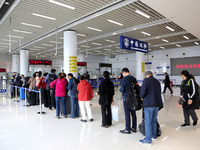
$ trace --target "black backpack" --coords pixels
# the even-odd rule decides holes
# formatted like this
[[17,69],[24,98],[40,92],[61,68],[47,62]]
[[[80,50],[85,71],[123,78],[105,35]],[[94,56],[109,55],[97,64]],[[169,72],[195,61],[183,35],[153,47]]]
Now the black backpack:
[[142,107],[142,103],[143,105],[141,98],[139,97],[140,91],[140,86],[136,83],[138,82],[134,83],[128,78],[127,79],[130,83],[128,95],[125,99],[125,101],[129,109],[134,110],[136,111],[141,109]]
[[55,74],[49,74],[49,76],[47,80],[46,90],[50,90],[51,88],[50,87],[50,83],[54,81],[57,77]]
[[76,77],[75,79],[74,77],[72,83],[73,81],[73,88],[74,86],[73,93],[74,98],[78,98],[78,92],[77,87],[78,85]]

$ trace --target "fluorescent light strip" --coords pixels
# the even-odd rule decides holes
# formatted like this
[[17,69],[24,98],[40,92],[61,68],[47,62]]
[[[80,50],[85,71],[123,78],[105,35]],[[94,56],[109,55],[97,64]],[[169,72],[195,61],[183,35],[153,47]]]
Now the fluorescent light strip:
[[100,53],[102,51],[95,50],[95,52],[99,52]]
[[102,32],[102,30],[95,28],[91,27],[87,27],[87,28],[95,31]]
[[123,26],[123,24],[109,19],[107,21],[120,26]]
[[33,27],[42,28],[42,26],[32,24],[26,23],[20,23],[23,25],[29,26]]
[[174,29],[168,26],[165,27],[165,28],[173,32],[176,31]]
[[103,49],[106,50],[112,50],[110,49]]
[[36,49],[32,48],[31,50],[38,51],[40,49]]
[[119,53],[113,53],[111,54],[115,54],[115,55]]
[[129,52],[123,52],[121,53],[127,54]]
[[136,14],[137,13],[149,19],[150,17],[150,16],[143,12],[139,10],[136,10]]
[[199,43],[197,42],[194,43],[197,45],[199,45]]
[[170,42],[168,40],[162,39],[162,41],[166,42]]
[[69,5],[63,3],[53,0],[49,0],[49,2],[50,2],[57,5],[67,8],[74,10],[76,8]]
[[7,35],[8,37],[17,38],[23,38],[25,37],[15,36],[11,35]]
[[145,34],[146,35],[150,36],[152,35],[146,32],[141,31],[141,33]]
[[40,44],[44,46],[48,46],[51,47],[55,45],[45,44]]
[[15,32],[19,32],[27,34],[32,34],[32,32],[25,31],[19,30],[12,30]]
[[121,47],[116,47],[118,49]]
[[78,37],[79,36],[85,37],[87,35],[77,33]]
[[52,41],[48,41],[52,43],[62,44],[62,42]]
[[115,32],[111,35],[116,35],[118,33]]
[[165,47],[160,47],[161,49],[165,49]]
[[83,47],[90,48],[90,46],[82,45],[80,46]]
[[[8,48],[8,46],[2,46],[0,45],[1,48]],[[0,42],[0,44],[1,44],[1,43]]]
[[105,41],[113,43],[115,43],[115,41],[109,40],[105,40]]
[[[6,39],[2,39],[2,41],[8,41],[8,42],[11,40]],[[14,40],[13,40],[10,41],[12,42],[19,42]]]
[[9,45],[9,43],[0,43],[0,45]]
[[183,37],[188,40],[189,38],[190,37],[184,36]]
[[181,46],[177,44],[176,46],[178,47],[182,47]]
[[33,13],[31,14],[38,17],[40,17],[52,20],[56,20],[56,18],[51,17],[39,14]]
[[102,54],[105,55],[110,55],[108,54]]
[[46,49],[46,47],[45,47],[33,46],[36,48],[42,49]]
[[59,37],[61,39],[65,39],[63,37]]
[[91,43],[94,45],[99,45],[99,46],[103,44],[97,43]]

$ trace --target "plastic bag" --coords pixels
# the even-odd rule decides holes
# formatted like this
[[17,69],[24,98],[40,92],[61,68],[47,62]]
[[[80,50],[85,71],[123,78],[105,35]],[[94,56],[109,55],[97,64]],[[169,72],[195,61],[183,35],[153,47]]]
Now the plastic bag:
[[112,120],[116,122],[119,122],[119,109],[118,105],[113,105],[111,106],[112,114]]

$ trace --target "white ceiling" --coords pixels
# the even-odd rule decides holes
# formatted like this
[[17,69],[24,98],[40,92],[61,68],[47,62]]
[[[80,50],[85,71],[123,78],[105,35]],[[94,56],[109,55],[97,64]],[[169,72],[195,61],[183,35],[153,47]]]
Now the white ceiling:
[[[8,53],[9,49],[8,42],[6,43],[5,39],[8,39],[9,29],[10,29],[9,22],[11,16],[12,18],[12,23],[11,27],[12,31],[12,35],[24,37],[20,40],[16,38],[11,39],[17,42],[12,42],[12,50],[17,50],[13,52],[17,54],[22,47],[30,50],[30,56],[34,57],[39,54],[46,58],[50,58],[54,57],[56,44],[50,41],[56,41],[56,35],[54,34],[47,36],[42,36],[60,27],[78,19],[91,14],[94,13],[95,17],[80,23],[77,22],[69,28],[75,30],[79,33],[86,35],[86,37],[78,36],[78,49],[79,53],[86,53],[94,55],[108,55],[112,53],[117,54],[130,53],[130,51],[119,50],[119,36],[124,35],[149,42],[151,51],[160,49],[161,45],[164,49],[175,48],[177,44],[181,45],[182,47],[195,46],[195,42],[200,42],[196,35],[198,34],[187,29],[191,26],[190,22],[184,21],[185,27],[175,22],[177,18],[170,18],[170,12],[175,8],[179,8],[177,3],[172,3],[177,6],[170,7],[169,2],[170,0],[166,0],[161,2],[158,0],[143,0],[134,2],[134,0],[128,0],[124,1],[118,0],[73,0],[59,1],[75,7],[75,10],[72,10],[52,4],[47,0],[22,0],[3,23],[0,27],[0,53]],[[62,36],[64,31],[58,33],[57,39],[61,44],[58,43],[59,57],[62,57]],[[127,5],[120,7],[116,7],[116,9],[100,15],[99,11],[109,10],[109,8],[126,2]],[[32,13],[36,13],[45,15],[56,18],[56,21],[46,19],[38,17],[32,15]],[[136,13],[135,10],[141,10],[150,16],[150,20]],[[38,28],[21,25],[22,22],[34,24],[42,26],[42,28]],[[31,32],[33,34],[26,34],[15,32],[12,29],[23,30]],[[123,27],[106,21],[109,19],[113,20],[123,24]],[[94,27],[102,30],[102,32],[93,31],[88,29],[88,26]],[[175,31],[173,32],[165,28],[167,26],[172,27]],[[148,36],[141,33],[142,31],[152,34]],[[189,36],[189,41],[183,38],[184,35]],[[179,9],[177,9],[175,13],[179,17]],[[108,42],[106,40],[116,41],[114,43]],[[98,43],[102,45],[95,45],[91,43]],[[82,47],[86,45],[89,46],[88,48]],[[164,39],[168,41],[167,43],[162,40]],[[187,18],[187,20],[194,20],[189,18]],[[200,9],[193,8],[197,11]],[[33,41],[37,38],[37,42]]]

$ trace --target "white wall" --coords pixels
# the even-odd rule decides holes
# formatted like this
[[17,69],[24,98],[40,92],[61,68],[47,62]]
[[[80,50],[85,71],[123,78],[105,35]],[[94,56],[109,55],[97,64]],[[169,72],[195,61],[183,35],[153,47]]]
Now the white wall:
[[0,68],[6,68],[7,73],[8,72],[12,72],[12,55],[4,54],[0,54]]

